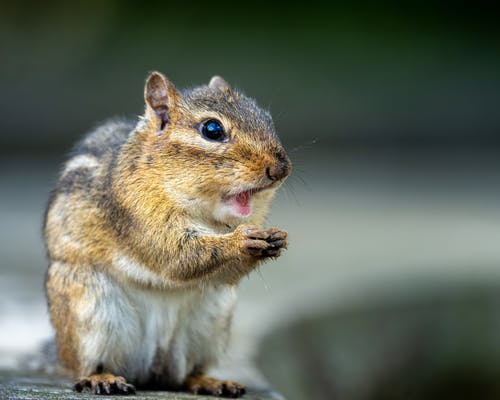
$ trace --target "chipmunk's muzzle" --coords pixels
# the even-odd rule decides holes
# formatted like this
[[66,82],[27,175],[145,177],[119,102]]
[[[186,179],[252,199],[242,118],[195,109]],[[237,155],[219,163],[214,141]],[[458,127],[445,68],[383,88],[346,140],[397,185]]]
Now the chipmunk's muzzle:
[[291,172],[291,163],[285,152],[281,148],[275,152],[275,157],[272,163],[265,168],[265,175],[269,182],[264,180],[259,182],[258,186],[243,188],[245,189],[238,188],[239,192],[234,192],[232,191],[222,196],[222,204],[229,209],[232,215],[240,217],[246,217],[250,215],[252,211],[252,198],[258,193],[272,189],[276,189]]
[[268,179],[274,182],[280,181],[285,179],[289,175],[291,171],[291,161],[283,150],[278,150],[275,155],[275,162],[271,165],[266,168],[265,172]]

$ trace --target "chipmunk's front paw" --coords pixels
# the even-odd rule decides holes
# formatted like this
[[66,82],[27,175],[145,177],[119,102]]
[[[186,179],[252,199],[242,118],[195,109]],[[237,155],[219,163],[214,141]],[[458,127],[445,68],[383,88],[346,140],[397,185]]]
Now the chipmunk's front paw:
[[211,395],[221,397],[237,398],[243,396],[245,393],[245,387],[238,383],[233,381],[221,380],[202,375],[198,376],[192,376],[187,378],[184,384],[185,389],[191,393],[203,395]]
[[102,373],[98,374],[94,374],[87,377],[80,378],[74,385],[74,390],[79,392],[87,391],[95,394],[106,395],[116,394],[120,395],[135,394],[135,387],[132,385],[127,383],[123,377],[107,373]]
[[240,226],[239,228],[243,237],[243,252],[249,255],[260,258],[265,257],[278,257],[281,253],[282,249],[286,249],[287,245],[287,232],[276,227],[266,228],[266,229],[253,226]]

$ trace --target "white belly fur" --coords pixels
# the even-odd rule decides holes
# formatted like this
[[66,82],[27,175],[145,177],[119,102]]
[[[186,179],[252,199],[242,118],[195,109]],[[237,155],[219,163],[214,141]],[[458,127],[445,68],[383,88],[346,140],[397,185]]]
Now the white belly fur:
[[224,352],[228,337],[230,320],[236,299],[235,287],[229,286],[206,286],[202,288],[178,290],[164,290],[140,289],[135,286],[120,284],[106,274],[94,272],[95,285],[80,303],[77,312],[79,323],[83,331],[80,337],[80,359],[84,362],[82,373],[91,374],[100,363],[106,371],[123,376],[132,383],[140,384],[148,382],[154,377],[169,385],[180,385],[193,368],[213,365]]

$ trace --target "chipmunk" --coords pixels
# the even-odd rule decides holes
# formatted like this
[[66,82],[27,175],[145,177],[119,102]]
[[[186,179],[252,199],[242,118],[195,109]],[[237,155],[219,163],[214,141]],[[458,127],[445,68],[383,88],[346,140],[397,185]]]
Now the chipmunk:
[[277,257],[287,246],[287,233],[275,227],[262,228],[272,196],[291,171],[291,163],[276,134],[270,114],[259,107],[255,101],[234,89],[221,77],[213,77],[208,85],[180,91],[160,72],[149,74],[144,90],[145,114],[135,123],[116,121],[102,125],[77,144],[65,165],[47,206],[44,228],[49,260],[46,287],[51,320],[56,332],[56,341],[61,362],[78,379],[73,387],[77,391],[87,390],[97,394],[133,394],[136,387],[175,390],[237,398],[245,393],[244,386],[236,382],[211,378],[204,373],[215,364],[226,349],[238,283],[264,260]]

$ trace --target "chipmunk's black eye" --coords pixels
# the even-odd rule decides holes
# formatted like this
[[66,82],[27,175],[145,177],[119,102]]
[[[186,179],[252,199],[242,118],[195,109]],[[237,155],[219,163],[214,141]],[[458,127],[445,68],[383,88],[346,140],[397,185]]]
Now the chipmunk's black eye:
[[211,119],[206,121],[201,124],[199,129],[201,134],[204,138],[209,140],[223,142],[227,140],[228,138],[223,126],[222,126],[221,122],[215,119]]

